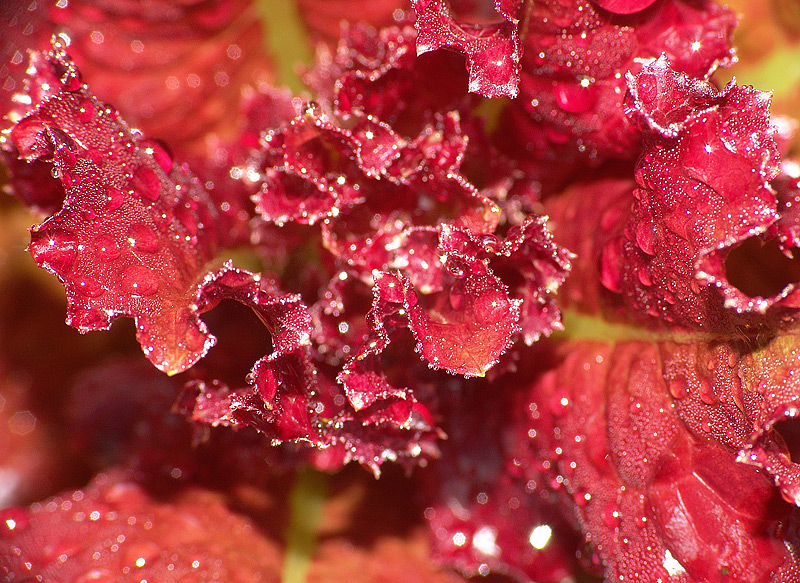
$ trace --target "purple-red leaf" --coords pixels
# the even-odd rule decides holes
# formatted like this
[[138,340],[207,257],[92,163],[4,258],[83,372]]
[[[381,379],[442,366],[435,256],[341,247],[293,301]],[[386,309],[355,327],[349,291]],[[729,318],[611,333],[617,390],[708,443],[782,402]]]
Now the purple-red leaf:
[[592,0],[602,8],[616,14],[632,14],[644,10],[657,1],[655,0]]
[[[737,462],[737,447],[745,445],[752,426],[745,415],[758,391],[746,376],[737,386],[734,379],[750,367],[748,355],[739,364],[735,355],[730,362],[697,360],[697,355],[719,356],[713,344],[630,341],[614,345],[598,342],[570,343],[563,346],[564,363],[542,376],[531,390],[530,421],[521,427],[518,456],[555,457],[555,482],[572,496],[587,537],[605,565],[606,577],[626,580],[645,573],[649,580],[684,582],[715,581],[779,582],[797,580],[796,537],[784,535],[795,528],[798,510],[782,501],[764,473]],[[537,478],[537,462],[522,463],[527,475]]]
[[109,475],[101,474],[86,488],[35,504],[28,509],[12,508],[0,511],[0,573],[10,583],[34,580],[61,581],[106,581],[139,580],[192,583],[204,581],[222,581],[242,583],[257,580],[277,583],[280,579],[281,550],[279,543],[264,536],[252,521],[231,511],[228,499],[221,494],[195,487],[178,493],[166,501],[156,499],[139,485],[116,472]]
[[[477,261],[470,265],[480,273],[463,273],[444,291],[433,295],[422,305],[409,279],[399,274],[380,272],[376,274],[376,305],[397,304],[398,310],[407,314],[409,327],[417,342],[417,350],[433,368],[442,368],[454,374],[483,376],[511,344],[513,335],[518,331],[519,307],[521,301],[509,299],[507,287],[481,263]],[[468,265],[454,269],[470,269]]]
[[135,0],[116,0],[112,3],[56,3],[47,10],[47,18],[71,38],[70,53],[98,98],[118,107],[126,121],[152,137],[168,141],[181,158],[191,155],[215,164],[213,158],[220,147],[240,148],[241,135],[247,124],[243,102],[273,82],[272,61],[265,50],[262,23],[250,0],[199,0],[187,3],[155,2],[145,5]]
[[548,183],[557,183],[582,164],[595,164],[608,159],[630,159],[637,154],[640,138],[635,127],[626,117],[623,102],[626,89],[624,74],[628,71],[639,72],[643,59],[652,59],[664,54],[672,61],[674,68],[692,77],[704,78],[733,57],[729,38],[736,19],[731,12],[712,1],[663,0],[647,9],[630,15],[618,15],[600,9],[590,0],[540,0],[531,4],[522,62],[521,97],[508,108],[497,137],[508,146],[508,153],[526,152],[520,162]]
[[10,135],[16,147],[27,160],[50,159],[66,193],[62,210],[33,228],[29,250],[38,264],[55,274],[65,286],[68,299],[68,322],[83,332],[108,328],[115,316],[128,315],[137,321],[137,336],[148,358],[159,368],[172,374],[184,370],[203,356],[213,342],[189,299],[207,262],[213,258],[219,236],[216,230],[217,209],[187,167],[175,164],[164,146],[130,129],[111,108],[97,100],[82,83],[71,61],[59,45],[44,59],[53,70],[61,69],[60,87],[17,124]]
[[735,277],[726,261],[731,251],[751,237],[762,235],[780,219],[777,198],[769,183],[779,175],[779,157],[768,113],[769,95],[747,87],[731,85],[720,91],[704,82],[693,80],[672,70],[664,57],[645,66],[641,74],[629,77],[632,107],[644,129],[646,149],[638,164],[633,212],[621,237],[605,245],[602,267],[604,284],[613,291],[623,293],[640,311],[682,324],[720,330],[741,323],[758,321],[773,304],[793,308],[796,302],[793,284],[770,295],[744,292],[730,281]]
[[487,16],[479,12],[466,14],[465,18],[472,18],[477,22],[468,22],[454,16],[448,0],[412,0],[417,16],[415,25],[418,31],[417,55],[447,47],[455,49],[465,54],[469,73],[469,91],[489,97],[507,96],[515,98],[518,92],[521,43],[519,36],[519,24],[524,3],[519,0],[499,1],[495,3],[495,13],[489,15],[489,22],[479,22]]

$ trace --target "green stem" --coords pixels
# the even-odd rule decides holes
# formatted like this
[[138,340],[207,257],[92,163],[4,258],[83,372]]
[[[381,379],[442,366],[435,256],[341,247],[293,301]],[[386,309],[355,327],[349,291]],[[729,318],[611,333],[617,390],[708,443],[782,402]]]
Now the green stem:
[[295,94],[301,93],[306,88],[297,73],[297,65],[311,63],[313,57],[307,36],[305,28],[299,16],[296,2],[288,0],[257,0],[256,4],[264,29],[264,42],[268,52],[274,60],[277,71],[277,78],[278,84],[286,86]]
[[741,340],[745,338],[743,334],[710,332],[685,330],[650,330],[645,327],[632,324],[616,323],[605,320],[600,316],[590,315],[567,309],[562,311],[562,319],[565,330],[556,332],[551,336],[555,339],[581,341],[589,341],[610,343],[639,341],[646,342],[660,342],[664,341],[681,342],[697,342]]
[[290,496],[290,519],[286,541],[286,552],[282,575],[282,583],[305,583],[307,572],[312,560],[317,544],[317,530],[322,518],[327,489],[328,476],[324,474],[311,469],[302,469],[297,472]]

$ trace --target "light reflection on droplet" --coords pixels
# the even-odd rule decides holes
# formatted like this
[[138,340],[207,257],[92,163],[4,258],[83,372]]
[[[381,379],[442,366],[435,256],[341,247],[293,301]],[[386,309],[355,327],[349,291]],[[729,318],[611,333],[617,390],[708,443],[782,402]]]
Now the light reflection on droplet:
[[548,543],[552,535],[552,528],[548,525],[545,524],[536,526],[531,532],[529,538],[530,545],[539,550],[543,549]]
[[473,537],[472,544],[473,547],[480,552],[486,555],[495,556],[499,555],[500,550],[496,543],[496,530],[488,526],[484,526],[477,531]]
[[672,556],[671,552],[667,548],[662,564],[664,568],[668,573],[671,577],[685,573],[685,569],[681,563]]

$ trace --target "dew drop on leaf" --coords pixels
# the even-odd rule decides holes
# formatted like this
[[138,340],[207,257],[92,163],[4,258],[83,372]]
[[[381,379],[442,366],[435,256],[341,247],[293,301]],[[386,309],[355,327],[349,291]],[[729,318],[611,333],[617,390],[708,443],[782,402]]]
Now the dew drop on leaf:
[[607,527],[612,529],[618,527],[620,524],[620,513],[619,506],[613,502],[606,505],[603,509],[603,520]]
[[683,377],[677,377],[668,382],[668,388],[670,393],[674,398],[679,399],[685,398],[689,394],[688,387],[686,381]]
[[464,293],[463,286],[458,284],[454,284],[451,288],[449,292],[449,302],[452,309],[457,311],[462,309],[464,302]]
[[593,108],[597,99],[597,92],[595,88],[591,83],[587,85],[565,82],[556,84],[554,88],[554,92],[557,105],[564,111],[577,114],[587,112]]
[[124,270],[121,277],[121,285],[124,292],[129,294],[145,296],[155,294],[158,289],[158,278],[150,269],[142,265],[133,265]]
[[20,532],[26,529],[29,525],[28,513],[24,509],[16,507],[10,507],[0,511],[0,538],[6,538],[10,539],[19,535]]
[[93,103],[90,99],[86,98],[80,102],[80,106],[76,116],[81,122],[86,123],[90,122],[94,118],[95,114],[95,108]]
[[77,239],[68,233],[58,232],[49,235],[45,233],[35,233],[30,246],[30,250],[34,258],[39,264],[46,263],[53,269],[60,273],[64,273],[70,270],[75,260],[77,251]]
[[133,177],[130,182],[130,187],[133,191],[144,199],[153,202],[157,201],[160,195],[161,189],[161,184],[159,178],[153,170],[147,167],[140,167],[134,173]]
[[121,207],[124,201],[124,196],[121,190],[117,188],[109,185],[106,189],[107,204],[106,211],[113,211]]
[[112,237],[108,235],[103,235],[101,234],[96,237],[94,244],[95,251],[100,259],[104,261],[111,261],[119,257],[121,253],[121,250]]
[[153,139],[145,139],[140,142],[139,146],[145,150],[145,152],[151,155],[165,173],[169,173],[173,168],[174,163],[171,155],[168,151],[165,146],[158,141]]
[[160,246],[158,237],[153,231],[144,225],[138,224],[133,226],[129,229],[128,240],[135,250],[150,253],[154,253],[158,251]]
[[83,280],[78,281],[76,287],[82,294],[90,298],[97,298],[105,293],[105,289],[98,281],[87,278],[81,279]]

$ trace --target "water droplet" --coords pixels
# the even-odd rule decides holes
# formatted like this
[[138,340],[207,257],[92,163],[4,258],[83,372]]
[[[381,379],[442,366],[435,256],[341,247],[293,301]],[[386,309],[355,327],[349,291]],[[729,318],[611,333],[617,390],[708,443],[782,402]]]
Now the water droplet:
[[125,269],[121,277],[121,286],[123,291],[132,295],[146,296],[155,294],[158,289],[158,278],[150,269],[142,265],[133,265]]
[[62,232],[50,233],[52,234],[43,233],[31,242],[29,249],[35,261],[40,265],[45,263],[58,273],[63,274],[68,272],[74,263],[77,252],[77,238],[71,234]]
[[481,245],[487,253],[497,253],[501,247],[501,243],[498,237],[492,234],[484,234],[479,237],[479,241]]
[[448,233],[447,242],[451,248],[462,253],[466,253],[472,245],[472,243],[469,237],[466,233],[457,230],[453,230]]
[[550,406],[551,410],[554,414],[559,416],[565,414],[570,404],[569,393],[565,388],[562,387],[557,389],[550,401]]
[[104,261],[111,261],[120,256],[121,250],[112,237],[108,235],[101,234],[96,237],[94,241],[94,245],[95,251],[99,258]]
[[658,84],[656,76],[650,73],[643,73],[637,78],[638,86],[638,98],[644,103],[652,103],[656,98],[658,94]]
[[461,261],[456,259],[451,258],[446,265],[448,272],[454,277],[459,278],[463,278],[465,275],[465,270],[463,265]]
[[686,397],[689,393],[688,386],[685,378],[681,377],[677,377],[669,381],[668,388],[672,396],[677,399],[681,399]]
[[71,69],[61,80],[62,84],[67,91],[76,91],[81,88],[82,82],[80,75],[77,69]]
[[124,564],[141,568],[154,561],[160,554],[161,550],[158,545],[150,541],[143,541],[141,542],[132,542],[125,550],[123,560]]
[[77,282],[76,286],[78,290],[84,295],[91,298],[99,297],[105,293],[104,287],[97,281],[90,278],[85,278]]
[[172,211],[169,209],[164,209],[160,214],[156,214],[153,219],[158,229],[165,232],[171,229],[174,218]]
[[128,236],[128,240],[136,250],[148,253],[154,253],[158,251],[160,246],[158,236],[150,229],[146,226],[141,224],[135,224],[129,229]]
[[635,234],[636,242],[640,249],[649,255],[655,255],[654,247],[655,245],[655,234],[652,225],[646,221],[641,221],[636,225]]
[[630,412],[634,414],[642,413],[643,408],[643,404],[640,398],[633,398],[630,404]]
[[587,506],[591,499],[591,494],[587,490],[583,489],[578,489],[575,493],[573,497],[576,504],[581,508]]
[[29,526],[29,520],[27,511],[21,508],[13,507],[0,510],[0,538],[10,539],[18,535]]
[[136,194],[149,201],[154,202],[158,200],[161,192],[161,183],[158,177],[154,171],[146,166],[142,166],[135,171],[133,177],[130,182],[130,187]]
[[612,502],[605,506],[603,510],[603,520],[607,527],[614,529],[620,526],[620,515],[619,506],[615,503]]
[[710,405],[714,405],[718,403],[717,397],[713,389],[712,383],[706,378],[700,379],[698,395],[702,401],[706,404]]
[[597,90],[594,84],[582,84],[581,83],[557,83],[554,88],[554,93],[556,102],[561,109],[570,113],[583,113],[592,109],[597,99]]
[[172,156],[166,146],[160,141],[153,139],[145,139],[140,142],[139,146],[144,149],[147,153],[151,155],[165,173],[169,173],[172,169],[174,164]]
[[108,211],[113,211],[119,208],[123,204],[124,200],[124,196],[122,191],[112,186],[108,186],[106,189],[107,206],[106,209]]
[[464,304],[464,293],[463,286],[457,283],[451,287],[449,293],[449,301],[450,305],[453,310],[458,311],[462,309]]
[[86,98],[81,100],[79,104],[79,109],[76,116],[78,120],[84,123],[90,122],[94,117],[95,113],[95,109],[94,105],[90,99]]

